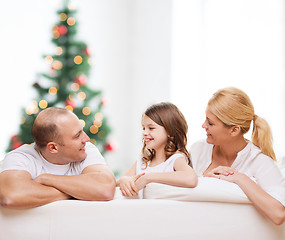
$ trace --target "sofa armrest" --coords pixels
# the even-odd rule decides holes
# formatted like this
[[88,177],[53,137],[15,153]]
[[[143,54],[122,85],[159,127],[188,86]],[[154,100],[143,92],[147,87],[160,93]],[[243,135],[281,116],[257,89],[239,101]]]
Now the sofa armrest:
[[201,202],[216,202],[239,203],[244,203],[248,204],[251,203],[247,197],[244,193],[236,184],[215,178],[199,177],[198,185],[194,188],[185,188],[156,183],[152,183],[148,184],[144,190],[143,198],[148,199],[167,199],[184,201]]

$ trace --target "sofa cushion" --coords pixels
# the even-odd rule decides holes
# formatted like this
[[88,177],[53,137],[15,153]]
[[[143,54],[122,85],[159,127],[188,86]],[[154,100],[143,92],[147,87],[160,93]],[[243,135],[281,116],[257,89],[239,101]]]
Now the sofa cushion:
[[251,203],[247,197],[244,193],[236,184],[222,180],[214,178],[203,177],[199,177],[198,185],[194,188],[185,188],[172,186],[164,184],[154,183],[148,184],[144,190],[143,198],[148,199],[168,199],[184,201],[214,202],[242,203]]

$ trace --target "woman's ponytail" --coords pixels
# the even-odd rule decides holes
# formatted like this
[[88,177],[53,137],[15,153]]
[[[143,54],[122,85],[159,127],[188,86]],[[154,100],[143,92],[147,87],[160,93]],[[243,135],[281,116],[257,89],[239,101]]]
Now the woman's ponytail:
[[276,158],[272,145],[272,135],[270,127],[266,120],[256,115],[254,115],[253,120],[252,143],[255,145],[260,148],[262,152],[270,157],[274,160],[276,160]]

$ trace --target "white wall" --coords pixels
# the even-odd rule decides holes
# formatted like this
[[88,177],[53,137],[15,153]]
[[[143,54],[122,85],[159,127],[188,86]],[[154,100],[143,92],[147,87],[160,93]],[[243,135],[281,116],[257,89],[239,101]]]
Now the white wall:
[[[237,1],[219,0],[194,0],[190,1],[184,0],[175,0],[173,7],[172,78],[171,97],[172,101],[179,105],[185,114],[190,126],[189,137],[190,143],[201,138],[205,138],[205,132],[201,127],[205,117],[205,110],[208,100],[214,92],[223,87],[234,86],[242,89],[249,95],[255,107],[255,113],[268,121],[272,129],[274,141],[274,149],[279,160],[285,156],[285,137],[284,116],[285,112],[284,51],[284,0],[273,1],[269,0],[241,0]],[[246,137],[250,138],[250,134]]]
[[[117,142],[119,147],[117,151],[106,155],[107,160],[113,170],[125,171],[136,159],[141,149],[141,128],[140,121],[141,115],[145,108],[155,102],[169,100],[170,62],[170,55],[172,0],[166,0],[80,0],[74,1],[78,10],[77,18],[79,23],[78,32],[78,38],[88,44],[92,54],[92,70],[89,84],[95,88],[103,90],[104,95],[108,100],[105,112],[113,131],[110,137],[111,141]],[[41,55],[54,52],[54,46],[51,42],[51,28],[56,21],[57,16],[56,11],[60,5],[57,1],[46,1],[28,0],[24,2],[19,0],[9,1],[0,10],[1,29],[8,34],[6,38],[1,38],[1,52],[5,58],[1,57],[2,78],[7,79],[3,84],[5,94],[0,95],[0,100],[2,112],[0,147],[1,158],[3,158],[9,137],[18,131],[21,105],[25,107],[36,94],[31,88],[36,78],[36,73],[47,71]]]

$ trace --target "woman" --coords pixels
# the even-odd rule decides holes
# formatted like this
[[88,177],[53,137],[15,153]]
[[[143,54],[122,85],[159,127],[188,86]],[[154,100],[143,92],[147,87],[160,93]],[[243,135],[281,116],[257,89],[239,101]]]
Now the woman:
[[[202,141],[193,144],[190,150],[192,165],[198,176],[213,177],[235,183],[241,188],[257,209],[274,223],[278,225],[282,224],[285,219],[285,180],[273,160],[276,160],[272,145],[272,138],[270,128],[266,121],[255,114],[253,106],[248,96],[242,91],[236,88],[226,88],[217,91],[209,101],[206,111],[206,119],[202,126],[206,130],[207,136],[206,142]],[[248,132],[252,121],[253,126],[252,137],[252,142],[244,138],[244,134]]]

